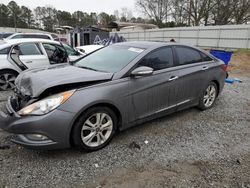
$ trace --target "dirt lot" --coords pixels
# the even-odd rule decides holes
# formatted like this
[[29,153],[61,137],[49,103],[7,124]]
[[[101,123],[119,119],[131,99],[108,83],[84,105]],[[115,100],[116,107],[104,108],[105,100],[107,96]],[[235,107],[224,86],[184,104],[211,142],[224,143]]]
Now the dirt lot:
[[[109,146],[99,151],[91,153],[85,153],[73,149],[56,151],[34,151],[23,148],[9,142],[10,135],[0,130],[0,187],[95,187],[201,187],[250,187],[250,89],[250,60],[248,52],[237,52],[230,67],[231,76],[236,76],[242,79],[243,83],[227,84],[213,109],[202,112],[194,108],[177,113],[142,125],[123,132],[116,136]],[[0,93],[0,101],[5,99],[10,93]],[[5,104],[1,102],[0,108]]]

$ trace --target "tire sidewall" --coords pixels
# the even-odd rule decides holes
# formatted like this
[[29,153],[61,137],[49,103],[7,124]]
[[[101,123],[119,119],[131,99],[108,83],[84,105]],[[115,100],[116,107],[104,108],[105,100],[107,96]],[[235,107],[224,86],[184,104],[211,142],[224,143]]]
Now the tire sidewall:
[[[82,113],[74,125],[73,130],[71,135],[74,146],[78,148],[78,149],[82,149],[86,151],[95,151],[100,149],[104,147],[109,144],[110,140],[111,141],[115,134],[117,129],[118,120],[116,115],[110,108],[106,107],[94,107]],[[113,129],[111,134],[107,141],[99,146],[95,147],[90,147],[83,143],[82,139],[81,138],[81,133],[82,127],[85,121],[91,116],[96,113],[104,113],[108,114],[111,118],[113,122]]]
[[[214,106],[216,100],[218,95],[218,90],[217,86],[214,82],[210,82],[206,87],[201,96],[199,102],[199,106],[198,106],[201,110],[205,110],[210,108]],[[216,95],[213,103],[209,107],[205,106],[204,101],[204,97],[206,93],[207,88],[212,85],[215,89],[216,91]]]

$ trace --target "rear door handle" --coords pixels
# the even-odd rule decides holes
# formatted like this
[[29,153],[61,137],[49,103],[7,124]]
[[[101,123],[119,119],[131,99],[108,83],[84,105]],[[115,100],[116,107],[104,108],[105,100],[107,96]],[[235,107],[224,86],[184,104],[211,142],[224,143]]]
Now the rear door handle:
[[179,78],[177,77],[179,76],[171,76],[169,80],[167,81],[173,81]]
[[32,63],[34,61],[27,61],[24,63]]
[[202,69],[203,71],[208,69],[210,67],[207,66],[206,66],[202,67]]

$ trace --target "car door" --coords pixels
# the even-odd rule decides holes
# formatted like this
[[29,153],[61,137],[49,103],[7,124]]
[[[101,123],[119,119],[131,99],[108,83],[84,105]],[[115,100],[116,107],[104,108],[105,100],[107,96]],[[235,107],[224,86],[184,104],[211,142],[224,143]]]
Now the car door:
[[58,44],[46,43],[42,43],[42,45],[47,54],[47,55],[49,59],[49,63],[52,65],[57,64],[68,63],[69,61],[67,52],[63,46]]
[[74,61],[75,61],[80,58],[84,56],[81,54],[73,48],[70,46],[66,44],[63,44],[63,46],[67,52],[67,53],[69,57],[69,61],[73,62]]
[[36,43],[24,43],[18,45],[19,56],[18,56],[20,60],[26,67],[31,68],[35,68],[43,66],[45,66],[49,65],[49,60],[46,54],[43,53],[39,47],[40,46]]
[[178,72],[179,71],[175,70],[173,52],[171,47],[163,47],[155,50],[146,56],[138,63],[136,67],[145,66],[153,68],[154,71],[152,75],[149,76],[132,78],[130,80],[130,89],[132,97],[132,101],[134,112],[134,120],[142,119],[161,112],[173,110],[176,104],[176,90],[178,86],[178,80],[175,79],[178,78]]
[[213,60],[198,50],[190,47],[184,46],[175,46],[174,48],[178,63],[179,76],[180,86],[178,89],[177,95],[177,99],[179,106],[179,108],[185,107],[185,105],[188,105],[190,101],[191,102],[197,100],[201,94],[208,81],[208,71],[211,66],[212,61]]

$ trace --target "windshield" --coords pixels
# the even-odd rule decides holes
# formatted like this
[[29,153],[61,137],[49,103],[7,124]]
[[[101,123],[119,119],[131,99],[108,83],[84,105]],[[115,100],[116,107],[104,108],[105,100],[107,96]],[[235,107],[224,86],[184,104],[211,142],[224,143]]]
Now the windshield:
[[68,54],[68,55],[73,56],[79,55],[79,53],[70,46],[66,44],[63,44],[63,45],[66,50]]
[[98,71],[114,73],[119,71],[127,65],[141,53],[145,50],[143,49],[130,47],[128,46],[121,46],[115,45],[113,46],[109,46],[105,48],[99,50],[91,54],[80,60],[75,63],[75,66],[86,68]]

